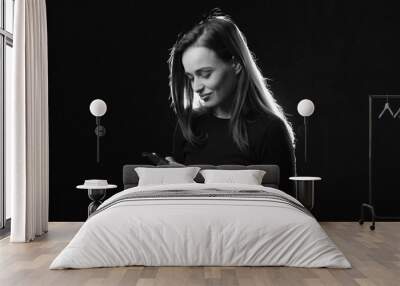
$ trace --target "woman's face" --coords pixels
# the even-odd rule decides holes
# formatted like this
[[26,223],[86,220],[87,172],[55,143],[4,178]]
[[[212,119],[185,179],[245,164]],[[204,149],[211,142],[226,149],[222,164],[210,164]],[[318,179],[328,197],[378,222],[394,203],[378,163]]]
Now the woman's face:
[[187,77],[191,83],[194,93],[198,95],[201,102],[201,106],[216,110],[221,109],[226,112],[230,112],[230,108],[236,86],[237,79],[235,70],[232,63],[221,60],[214,51],[205,47],[197,46],[190,47],[182,54],[182,63]]

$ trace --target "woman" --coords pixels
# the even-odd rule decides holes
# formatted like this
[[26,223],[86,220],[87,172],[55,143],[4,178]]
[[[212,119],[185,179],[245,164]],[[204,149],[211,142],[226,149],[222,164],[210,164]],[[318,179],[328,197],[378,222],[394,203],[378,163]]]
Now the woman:
[[295,174],[294,137],[293,131],[282,110],[266,86],[265,80],[257,66],[242,33],[229,17],[215,14],[203,20],[178,40],[172,48],[169,60],[170,76],[170,86],[172,106],[177,116],[178,124],[174,134],[173,157],[165,157],[172,164],[238,164],[242,165],[261,164],[279,164],[281,173],[281,190],[292,193],[292,188],[288,178]]

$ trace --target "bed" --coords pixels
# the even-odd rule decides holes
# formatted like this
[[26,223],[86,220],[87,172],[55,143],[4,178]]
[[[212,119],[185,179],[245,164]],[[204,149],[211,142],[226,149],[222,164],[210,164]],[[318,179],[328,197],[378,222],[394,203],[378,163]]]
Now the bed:
[[294,198],[279,190],[279,167],[275,165],[255,165],[249,166],[227,165],[222,166],[198,165],[202,170],[265,170],[259,185],[204,182],[203,174],[197,173],[193,183],[138,185],[137,167],[154,168],[147,165],[124,165],[123,170],[123,178],[124,190],[107,199],[83,225],[71,241],[52,262],[50,269],[109,267],[136,265],[153,266],[274,266],[351,268],[350,263],[325,232],[309,211]]

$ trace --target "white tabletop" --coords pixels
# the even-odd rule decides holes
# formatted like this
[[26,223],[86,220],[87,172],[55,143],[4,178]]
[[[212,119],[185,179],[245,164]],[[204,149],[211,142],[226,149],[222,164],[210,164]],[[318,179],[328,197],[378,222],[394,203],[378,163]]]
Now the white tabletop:
[[295,177],[289,177],[290,180],[299,181],[312,181],[323,180],[319,177],[303,176],[299,176]]
[[101,186],[97,186],[83,185],[79,185],[75,187],[78,189],[88,189],[92,190],[97,189],[110,189],[117,188],[117,185],[112,185],[108,184],[110,185]]

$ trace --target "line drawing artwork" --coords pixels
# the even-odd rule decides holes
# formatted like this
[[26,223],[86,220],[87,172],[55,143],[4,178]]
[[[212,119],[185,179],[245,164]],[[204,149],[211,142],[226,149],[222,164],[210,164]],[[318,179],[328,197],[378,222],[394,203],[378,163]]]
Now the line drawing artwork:
[[387,111],[393,116],[391,117],[396,117],[400,110],[400,107],[399,109],[396,113],[396,115],[393,114],[393,112],[390,107],[388,99],[388,96],[386,96],[386,102],[382,111],[378,117],[378,119],[382,119],[381,118],[386,111]]

